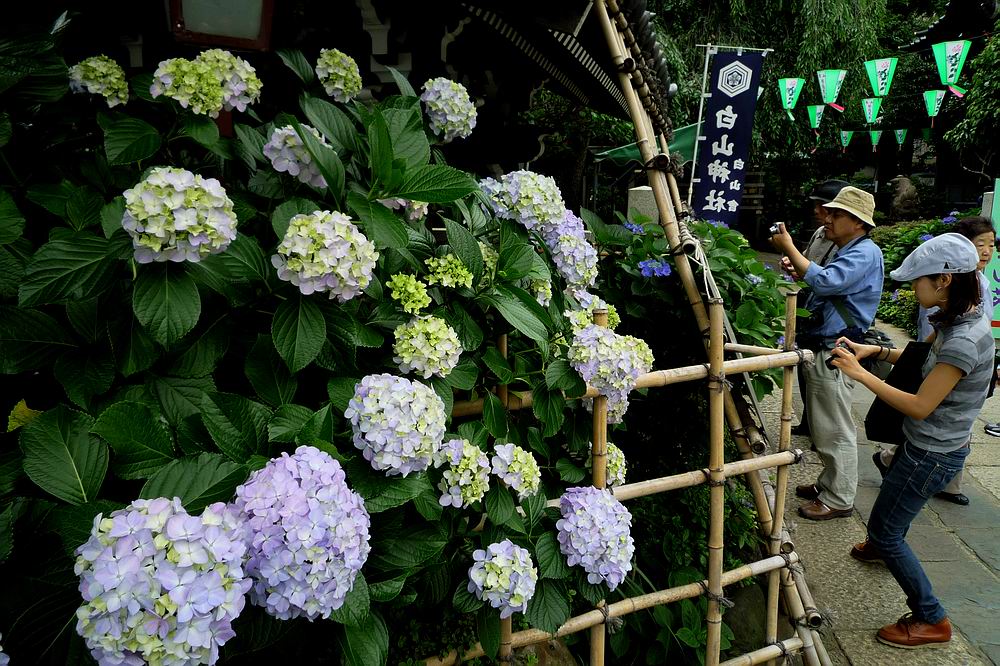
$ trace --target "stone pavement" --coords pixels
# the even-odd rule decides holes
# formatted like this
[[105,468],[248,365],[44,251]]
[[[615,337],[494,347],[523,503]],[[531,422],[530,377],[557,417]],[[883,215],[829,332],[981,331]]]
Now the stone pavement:
[[[956,630],[951,644],[943,649],[903,650],[882,645],[873,638],[878,628],[899,618],[907,609],[904,596],[885,566],[861,563],[848,556],[851,545],[866,538],[866,521],[879,490],[881,478],[871,459],[878,446],[864,438],[863,419],[874,396],[859,383],[854,395],[854,413],[858,428],[859,488],[853,517],[822,522],[807,521],[796,514],[802,501],[794,496],[794,485],[814,481],[821,467],[807,437],[793,437],[792,446],[807,451],[802,465],[795,465],[791,470],[785,517],[793,543],[802,558],[808,583],[821,612],[828,618],[821,635],[834,664],[861,666],[903,665],[907,666],[980,664],[1000,666],[1000,439],[984,434],[982,424],[1000,421],[1000,394],[988,401],[973,432],[972,452],[967,461],[963,490],[972,503],[964,507],[933,498],[913,523],[907,541],[917,553]],[[772,395],[761,406],[770,441],[777,444],[781,395]],[[887,332],[900,347],[910,338],[898,329],[878,322],[877,327]],[[797,386],[794,409],[802,409]]]

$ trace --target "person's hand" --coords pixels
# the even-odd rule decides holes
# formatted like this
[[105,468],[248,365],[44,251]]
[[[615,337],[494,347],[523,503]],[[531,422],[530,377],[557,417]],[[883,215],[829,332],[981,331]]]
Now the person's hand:
[[846,344],[850,349],[854,351],[854,356],[860,360],[878,354],[886,348],[878,345],[869,345],[857,343],[846,337],[840,337],[835,344]]
[[775,248],[779,250],[784,254],[788,254],[789,250],[794,248],[794,242],[783,223],[778,223],[779,232],[771,237],[770,241]]
[[781,262],[781,267],[793,280],[797,280],[801,279],[797,272],[795,270],[793,265],[788,257],[782,257]]
[[[836,347],[829,352],[833,359],[831,364],[852,379],[859,380],[867,371],[862,368],[859,362],[859,357],[845,349]],[[870,347],[867,345],[859,345],[859,347]],[[876,352],[879,348],[875,346]]]

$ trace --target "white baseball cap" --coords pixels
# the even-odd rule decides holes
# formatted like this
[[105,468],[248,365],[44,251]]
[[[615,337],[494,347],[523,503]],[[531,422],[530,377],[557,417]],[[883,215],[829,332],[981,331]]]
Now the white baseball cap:
[[951,273],[968,273],[977,269],[979,258],[975,245],[966,237],[956,233],[945,233],[926,241],[909,254],[898,268],[890,272],[890,276],[894,281],[907,282],[923,276]]

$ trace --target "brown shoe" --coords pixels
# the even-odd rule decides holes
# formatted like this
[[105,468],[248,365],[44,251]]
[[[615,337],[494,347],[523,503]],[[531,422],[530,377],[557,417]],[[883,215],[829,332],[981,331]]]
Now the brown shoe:
[[812,520],[826,520],[851,516],[853,512],[853,508],[843,509],[833,509],[817,499],[812,500],[812,501],[800,506],[798,512],[800,516]]
[[951,639],[952,630],[950,622],[947,617],[935,624],[930,624],[913,618],[911,613],[902,616],[897,623],[882,627],[877,633],[877,640],[884,644],[905,649],[940,647],[946,646]]
[[820,491],[814,484],[809,484],[796,486],[795,492],[796,496],[804,499],[811,500],[817,499]]
[[857,560],[868,563],[884,564],[884,560],[881,553],[866,539],[865,541],[855,544],[850,551],[850,555]]

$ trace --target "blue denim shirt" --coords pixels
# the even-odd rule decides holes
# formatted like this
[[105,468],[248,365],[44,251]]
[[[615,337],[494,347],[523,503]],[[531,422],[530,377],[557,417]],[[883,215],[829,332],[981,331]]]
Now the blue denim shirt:
[[823,323],[818,329],[802,332],[825,338],[836,338],[847,326],[831,301],[829,296],[841,296],[845,305],[855,324],[864,331],[871,326],[881,297],[884,269],[882,251],[866,234],[840,248],[835,258],[824,267],[812,262],[808,268],[803,278],[812,290],[806,305],[811,312],[821,307],[824,315]]

